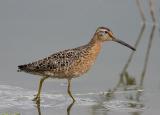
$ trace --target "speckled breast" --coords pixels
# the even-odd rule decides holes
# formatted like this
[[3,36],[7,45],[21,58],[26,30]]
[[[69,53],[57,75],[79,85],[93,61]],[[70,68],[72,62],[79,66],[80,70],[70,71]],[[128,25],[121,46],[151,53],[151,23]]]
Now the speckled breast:
[[101,45],[99,44],[93,44],[86,52],[85,50],[85,54],[84,52],[79,59],[75,60],[74,64],[72,65],[68,71],[68,76],[73,77],[78,77],[87,72],[95,62],[98,55],[100,51],[101,47]]

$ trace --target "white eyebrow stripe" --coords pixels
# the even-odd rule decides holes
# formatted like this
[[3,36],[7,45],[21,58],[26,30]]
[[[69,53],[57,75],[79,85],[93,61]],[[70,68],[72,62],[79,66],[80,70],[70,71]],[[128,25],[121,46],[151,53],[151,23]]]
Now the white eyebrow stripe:
[[106,32],[104,31],[110,32],[108,30],[104,29],[99,29],[98,33],[99,32]]

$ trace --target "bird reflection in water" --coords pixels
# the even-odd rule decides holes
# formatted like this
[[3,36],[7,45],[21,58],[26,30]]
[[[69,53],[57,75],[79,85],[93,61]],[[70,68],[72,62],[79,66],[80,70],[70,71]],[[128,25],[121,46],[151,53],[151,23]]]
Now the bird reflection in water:
[[75,101],[73,101],[69,106],[68,104],[67,111],[67,115],[71,115],[70,114],[71,109],[75,103]]
[[[69,104],[66,111],[67,113],[67,115],[70,115],[70,112],[72,108],[75,103],[75,101],[71,101],[73,102]],[[40,102],[38,103],[36,103],[36,107],[37,109],[38,115],[43,115],[41,113],[41,109],[40,104],[41,106]]]

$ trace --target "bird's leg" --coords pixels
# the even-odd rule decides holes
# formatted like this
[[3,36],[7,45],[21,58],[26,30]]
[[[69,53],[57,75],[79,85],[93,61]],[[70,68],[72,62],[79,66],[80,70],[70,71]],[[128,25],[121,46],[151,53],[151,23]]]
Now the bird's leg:
[[46,77],[44,77],[40,79],[39,85],[38,92],[35,96],[33,100],[34,101],[38,102],[36,103],[40,102],[40,95],[42,87],[42,85],[44,81],[44,80],[48,78],[48,76]]
[[70,114],[71,109],[75,102],[74,100],[67,108],[67,115],[71,115]]
[[73,98],[70,88],[72,86],[70,85],[71,83],[71,79],[68,79],[68,89],[67,90],[70,97],[72,98],[73,102],[75,102],[74,96]]

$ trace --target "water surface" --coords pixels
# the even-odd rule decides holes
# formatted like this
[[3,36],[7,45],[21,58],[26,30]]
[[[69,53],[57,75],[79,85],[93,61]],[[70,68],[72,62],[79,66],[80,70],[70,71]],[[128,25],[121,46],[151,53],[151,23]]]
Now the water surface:
[[[156,0],[155,10],[157,19],[156,26],[154,27],[149,8],[149,1],[147,0],[140,2],[146,18],[146,26],[143,25],[138,8],[136,4],[136,0],[83,0],[79,1],[71,0],[67,1],[59,0],[34,0],[36,1],[26,0],[7,0],[5,1],[0,1],[0,53],[1,51],[0,60],[0,115],[6,113],[10,114],[31,115],[91,115],[144,115],[159,114],[160,100],[159,101],[160,93],[160,80],[159,76],[160,60],[160,53],[156,50],[160,49],[159,22],[158,18],[160,6],[160,1]],[[34,94],[36,94],[40,77],[24,73],[17,73],[17,65],[30,62],[47,56],[57,51],[82,45],[88,42],[98,26],[105,26],[110,28],[114,32],[117,37],[130,44],[134,45],[139,37],[141,39],[131,62],[124,77],[122,79],[120,75],[132,51],[129,49],[118,44],[110,42],[104,44],[101,52],[95,64],[89,72],[80,78],[77,78],[72,81],[72,92],[77,101],[73,103],[67,94],[66,87],[67,87],[66,80],[50,79],[46,80],[43,87],[41,104],[39,108],[32,100]],[[148,42],[152,42],[148,60],[147,62],[145,74],[143,74]]]

